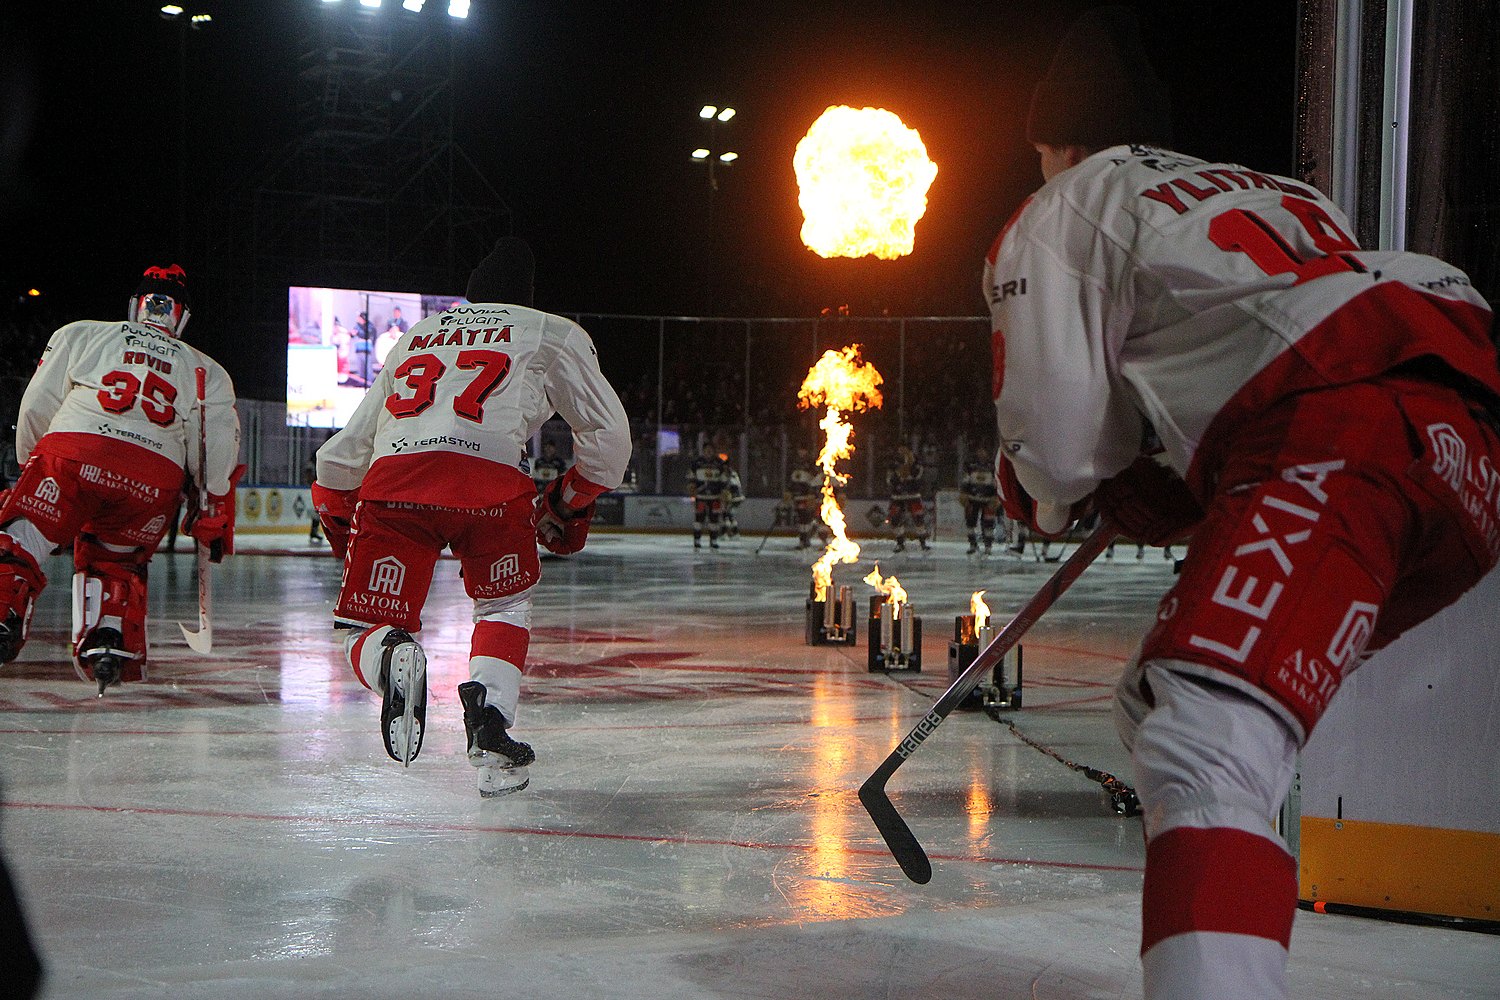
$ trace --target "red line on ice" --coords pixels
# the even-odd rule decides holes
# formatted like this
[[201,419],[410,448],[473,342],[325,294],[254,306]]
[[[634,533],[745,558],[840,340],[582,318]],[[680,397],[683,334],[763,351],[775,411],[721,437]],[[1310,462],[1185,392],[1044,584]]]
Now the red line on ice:
[[[368,817],[323,817],[147,807],[109,806],[67,803],[5,802],[0,808],[208,818],[304,825],[378,826],[444,833],[459,832],[508,834],[686,846],[729,847],[751,850],[809,853],[820,849],[819,845],[686,837],[660,834],[633,834],[596,831],[564,831],[527,827],[474,824],[454,824]],[[933,853],[928,856],[934,860],[1099,871],[1142,872],[1143,867],[1091,863]],[[886,850],[870,848],[844,848],[847,854],[882,857],[887,855]]]

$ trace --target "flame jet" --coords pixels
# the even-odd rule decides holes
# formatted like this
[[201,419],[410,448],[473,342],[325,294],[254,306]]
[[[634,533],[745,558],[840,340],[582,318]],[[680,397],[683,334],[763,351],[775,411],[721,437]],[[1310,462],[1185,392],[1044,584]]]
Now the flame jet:
[[826,411],[819,424],[826,436],[818,461],[823,472],[821,518],[833,534],[825,551],[812,567],[815,587],[815,600],[826,600],[834,563],[854,563],[859,557],[860,547],[847,537],[845,516],[836,499],[835,488],[847,482],[849,477],[836,469],[838,461],[851,455],[853,427],[844,417],[844,413],[881,407],[883,400],[879,387],[884,381],[878,371],[859,357],[859,345],[855,344],[838,351],[828,350],[810,370],[798,392],[799,405],[804,408],[825,407]]

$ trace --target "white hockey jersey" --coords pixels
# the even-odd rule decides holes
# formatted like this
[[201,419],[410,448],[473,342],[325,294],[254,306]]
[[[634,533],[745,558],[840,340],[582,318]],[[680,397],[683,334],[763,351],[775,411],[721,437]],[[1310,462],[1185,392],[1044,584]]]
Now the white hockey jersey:
[[987,256],[983,285],[992,315],[995,402],[1001,446],[1023,486],[1040,502],[1063,506],[1084,497],[1138,456],[1148,427],[1160,438],[1171,464],[1201,496],[1211,492],[1226,433],[1291,392],[1360,380],[1420,359],[1436,359],[1454,381],[1492,399],[1500,395],[1489,307],[1460,270],[1427,255],[1359,250],[1341,211],[1319,192],[1293,180],[1146,147],[1117,145],[1055,176],[1019,209]]
[[37,369],[23,394],[17,419],[17,455],[22,463],[40,446],[52,454],[118,470],[131,469],[167,488],[181,488],[184,474],[196,478],[199,461],[199,422],[196,401],[196,369],[205,369],[207,450],[206,485],[212,495],[226,495],[239,452],[239,425],[233,384],[224,369],[206,354],[151,327],[131,322],[79,321],[61,327],[51,337]]
[[462,306],[423,319],[402,336],[386,358],[384,367],[346,426],[318,449],[317,480],[329,489],[358,490],[362,499],[423,503],[456,508],[488,508],[536,491],[532,478],[522,471],[526,442],[555,411],[571,425],[576,473],[603,491],[620,485],[631,451],[628,420],[615,391],[603,377],[591,339],[577,323],[537,310],[513,305],[479,304]]

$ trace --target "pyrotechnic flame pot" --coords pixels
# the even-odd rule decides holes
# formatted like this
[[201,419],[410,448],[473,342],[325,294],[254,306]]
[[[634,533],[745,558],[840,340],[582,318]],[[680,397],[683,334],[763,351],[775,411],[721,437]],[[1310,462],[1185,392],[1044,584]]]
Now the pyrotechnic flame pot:
[[868,670],[873,671],[906,671],[921,672],[921,638],[922,622],[910,600],[898,606],[891,604],[887,595],[880,594],[869,597],[868,648]]
[[806,640],[808,645],[855,645],[857,626],[854,614],[854,600],[850,586],[831,586],[827,599],[817,600],[815,582],[811,586],[805,607],[806,619]]
[[[996,664],[988,679],[982,679],[958,707],[973,710],[983,709],[988,712],[1021,708],[1021,692],[1022,648],[1019,644]],[[962,614],[955,617],[953,638],[948,644],[948,681],[950,685],[970,667],[979,654],[993,639],[999,629],[990,624],[976,628],[974,614]],[[1013,687],[1007,680],[1007,666],[1013,655],[1015,664],[1016,681]]]

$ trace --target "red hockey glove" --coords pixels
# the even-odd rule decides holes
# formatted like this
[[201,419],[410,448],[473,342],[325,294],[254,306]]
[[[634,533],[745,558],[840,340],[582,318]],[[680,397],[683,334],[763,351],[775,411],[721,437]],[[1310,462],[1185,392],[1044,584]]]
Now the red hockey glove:
[[1121,473],[1101,484],[1095,495],[1097,505],[1103,517],[1126,537],[1153,546],[1163,546],[1181,540],[1205,517],[1204,511],[1185,483],[1174,471],[1147,455],[1141,455]]
[[358,490],[334,490],[315,482],[311,485],[311,496],[326,538],[334,554],[341,560],[345,557],[352,526],[352,522],[358,501]]
[[236,507],[235,498],[236,487],[247,467],[242,464],[234,469],[230,476],[228,493],[220,495],[210,494],[206,507],[200,505],[195,490],[189,490],[185,514],[180,528],[181,532],[189,535],[210,551],[210,562],[220,563],[225,555],[233,554]]
[[581,550],[585,545],[595,507],[595,499],[604,489],[586,480],[571,468],[562,476],[552,481],[537,499],[537,515],[536,540],[554,554],[570,554]]
[[1054,503],[1037,503],[1026,491],[1017,478],[1014,467],[1005,456],[1001,454],[996,471],[996,482],[1005,513],[1010,519],[1027,525],[1030,529],[1047,538],[1060,538],[1072,524],[1090,512],[1090,498],[1086,497],[1066,508]]

